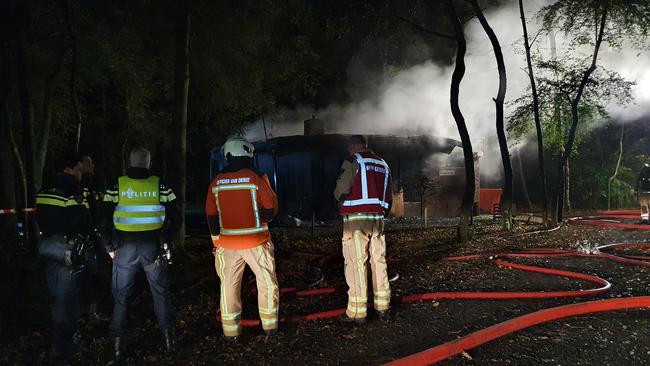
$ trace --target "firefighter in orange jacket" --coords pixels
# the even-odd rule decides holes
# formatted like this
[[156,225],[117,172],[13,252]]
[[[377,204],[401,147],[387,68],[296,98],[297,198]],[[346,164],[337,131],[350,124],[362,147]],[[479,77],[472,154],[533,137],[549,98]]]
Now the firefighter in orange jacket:
[[386,162],[376,154],[366,150],[366,140],[361,134],[349,137],[347,147],[350,157],[342,163],[341,169],[334,194],[340,206],[340,213],[343,218],[343,254],[345,262],[345,278],[349,287],[347,311],[338,320],[344,323],[362,324],[366,322],[367,312],[367,263],[370,258],[372,272],[372,285],[374,297],[374,307],[380,319],[389,320],[390,286],[387,275],[386,246],[384,231],[384,218],[390,211],[392,200],[392,184],[390,170]]
[[257,172],[253,166],[254,145],[244,139],[236,137],[225,142],[224,151],[228,164],[213,180],[208,189],[205,208],[214,248],[216,272],[221,281],[220,292],[220,307],[223,331],[226,338],[235,343],[241,332],[240,320],[242,307],[241,296],[241,283],[246,263],[256,275],[259,313],[264,332],[268,335],[276,334],[278,325],[279,293],[275,270],[274,250],[267,222],[271,221],[277,212],[277,197],[270,185],[267,175]]

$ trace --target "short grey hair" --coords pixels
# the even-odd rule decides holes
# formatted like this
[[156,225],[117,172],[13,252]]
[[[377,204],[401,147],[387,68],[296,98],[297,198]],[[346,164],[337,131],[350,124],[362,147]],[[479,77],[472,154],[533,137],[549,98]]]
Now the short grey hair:
[[150,167],[151,159],[151,155],[150,151],[142,147],[131,149],[129,157],[129,162],[131,167],[148,168]]

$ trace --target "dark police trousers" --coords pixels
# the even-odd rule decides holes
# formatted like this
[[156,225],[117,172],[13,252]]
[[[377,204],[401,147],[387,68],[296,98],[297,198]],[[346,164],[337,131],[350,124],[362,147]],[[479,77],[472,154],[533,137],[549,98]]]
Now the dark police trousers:
[[169,275],[166,261],[157,259],[159,252],[159,245],[157,239],[129,238],[128,234],[122,239],[113,261],[112,290],[115,302],[113,317],[110,329],[111,337],[120,337],[125,334],[127,318],[127,307],[134,289],[136,274],[140,269],[144,269],[153,299],[155,313],[161,330],[170,329],[173,325],[174,317],[170,294]]
[[50,304],[51,317],[53,328],[53,350],[64,354],[68,354],[72,351],[73,339],[73,335],[75,331],[78,315],[77,302],[77,298],[79,294],[78,287],[78,274],[74,272],[71,268],[61,264],[49,262],[45,265],[46,280],[52,300]]
[[110,304],[111,288],[111,259],[105,251],[103,247],[91,242],[85,257],[86,269],[80,279],[81,296],[82,304],[86,306],[91,305],[96,305],[99,311],[109,310],[104,306]]

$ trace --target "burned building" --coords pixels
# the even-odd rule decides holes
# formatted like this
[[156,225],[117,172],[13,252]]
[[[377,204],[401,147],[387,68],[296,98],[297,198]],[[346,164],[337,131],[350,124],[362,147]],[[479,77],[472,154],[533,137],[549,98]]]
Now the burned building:
[[[346,143],[350,135],[325,133],[323,122],[317,119],[305,120],[305,134],[272,138],[265,141],[252,142],[256,148],[254,161],[258,170],[267,174],[278,195],[281,218],[293,217],[302,220],[311,220],[312,216],[321,221],[338,220],[338,208],[333,194],[341,164],[347,156]],[[426,135],[410,136],[366,135],[369,147],[387,161],[393,175],[393,189],[395,196],[392,214],[398,216],[419,215],[423,204],[428,207],[430,215],[453,216],[458,214],[465,183],[463,161],[455,158],[457,150],[462,150],[460,141]],[[211,175],[215,176],[225,164],[222,147],[212,150],[211,165]]]

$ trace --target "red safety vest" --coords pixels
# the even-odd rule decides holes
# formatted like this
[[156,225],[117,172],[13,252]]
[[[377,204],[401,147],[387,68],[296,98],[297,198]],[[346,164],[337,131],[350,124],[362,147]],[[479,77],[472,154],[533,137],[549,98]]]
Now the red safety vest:
[[359,166],[351,191],[341,206],[340,211],[341,215],[356,213],[375,213],[388,214],[389,202],[392,201],[392,189],[389,185],[390,179],[390,170],[386,162],[377,155],[371,152],[364,151],[353,155]]

